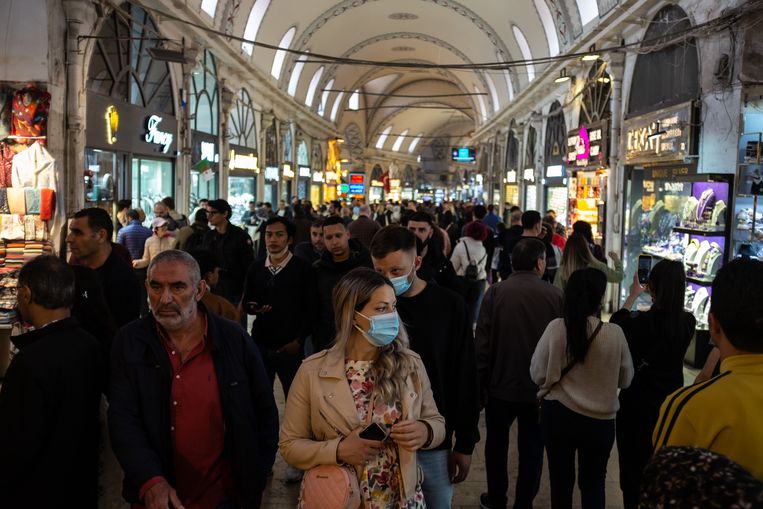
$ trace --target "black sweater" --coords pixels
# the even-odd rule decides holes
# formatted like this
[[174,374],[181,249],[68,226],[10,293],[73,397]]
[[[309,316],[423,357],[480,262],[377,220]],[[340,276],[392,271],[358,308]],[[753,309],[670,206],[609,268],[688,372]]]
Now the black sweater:
[[637,405],[642,408],[650,408],[657,411],[666,396],[683,386],[683,358],[695,331],[696,320],[691,313],[683,312],[678,317],[662,312],[652,310],[645,312],[631,312],[625,309],[621,309],[611,316],[610,322],[618,325],[622,328],[629,346],[635,370],[635,374],[630,386],[620,392],[621,406]]
[[452,445],[452,434],[456,435],[455,451],[470,455],[479,439],[478,423],[480,411],[478,382],[473,338],[465,304],[462,298],[454,292],[434,284],[429,284],[422,292],[412,297],[398,297],[397,309],[409,335],[411,349],[420,355],[430,380],[435,401],[446,422],[446,438],[437,449],[451,450]]
[[75,319],[67,318],[13,339],[20,351],[11,362],[0,395],[0,508],[29,508],[60,507],[69,503],[82,508],[97,508],[97,492],[99,427],[99,409],[102,380],[105,370],[101,348],[97,340],[78,325]]
[[314,280],[312,268],[307,262],[293,255],[287,265],[274,276],[265,265],[266,257],[252,263],[247,272],[243,301],[245,305],[250,302],[256,302],[259,308],[265,305],[271,305],[273,310],[257,316],[252,327],[252,337],[259,346],[273,349],[277,349],[296,339],[303,343],[310,334],[313,321],[313,310]]

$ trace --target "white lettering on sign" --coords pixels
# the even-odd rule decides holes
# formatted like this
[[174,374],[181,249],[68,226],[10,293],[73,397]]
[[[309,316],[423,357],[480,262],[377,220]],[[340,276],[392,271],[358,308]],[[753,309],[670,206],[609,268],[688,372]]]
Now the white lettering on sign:
[[200,144],[201,159],[204,160],[205,159],[210,162],[219,162],[219,157],[216,151],[216,144],[211,142],[201,141]]
[[597,129],[589,132],[589,140],[592,142],[597,141],[601,141],[602,139],[602,131],[601,129]]
[[527,181],[533,181],[535,180],[534,169],[530,168],[531,169],[525,169],[523,172],[523,179]]
[[672,192],[683,192],[684,190],[684,183],[682,182],[665,182],[664,187],[665,185],[665,191]]
[[162,122],[163,118],[157,115],[151,115],[147,122],[147,132],[144,139],[148,143],[159,145],[163,147],[163,153],[167,153],[173,141],[174,137],[173,133],[163,132],[158,129],[159,124]]
[[258,161],[258,157],[253,154],[245,155],[236,153],[235,150],[230,150],[229,164],[230,170],[239,169],[253,170],[258,173],[259,172]]

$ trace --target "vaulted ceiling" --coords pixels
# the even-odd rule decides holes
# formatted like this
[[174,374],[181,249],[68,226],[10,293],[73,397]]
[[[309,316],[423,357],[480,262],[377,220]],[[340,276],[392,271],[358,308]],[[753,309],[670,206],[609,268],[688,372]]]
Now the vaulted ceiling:
[[[540,64],[515,66],[508,70],[449,69],[435,66],[492,63],[543,58],[561,53],[582,33],[585,26],[598,20],[599,10],[597,0],[194,0],[212,25],[228,33],[261,43],[288,48],[302,53],[289,53],[240,42],[240,51],[276,85],[318,115],[336,123],[338,133],[351,124],[359,126],[366,145],[374,148],[383,132],[390,134],[380,148],[408,152],[411,142],[418,137],[449,136],[457,137],[476,128],[511,102],[543,68]],[[310,55],[321,55],[367,61],[364,63],[330,62]],[[400,133],[407,136],[395,146]],[[381,62],[385,65],[369,65],[369,61]],[[401,64],[421,64],[412,68]],[[417,142],[416,151],[425,144]]]

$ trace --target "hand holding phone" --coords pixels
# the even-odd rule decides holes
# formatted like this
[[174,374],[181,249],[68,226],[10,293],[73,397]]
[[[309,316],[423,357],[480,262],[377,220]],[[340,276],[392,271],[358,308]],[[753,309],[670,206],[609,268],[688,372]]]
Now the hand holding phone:
[[375,422],[373,422],[368,426],[360,432],[359,437],[368,440],[382,441],[386,439],[388,435],[388,430],[384,427]]
[[652,267],[652,257],[648,255],[639,255],[638,262],[638,267],[637,272],[638,276],[638,280],[641,285],[646,285],[649,279],[649,275]]

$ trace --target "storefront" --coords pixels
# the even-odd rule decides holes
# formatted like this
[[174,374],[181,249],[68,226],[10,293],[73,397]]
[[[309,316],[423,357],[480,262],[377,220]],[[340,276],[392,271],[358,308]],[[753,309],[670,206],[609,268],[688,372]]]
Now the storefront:
[[568,226],[567,212],[568,208],[568,192],[567,188],[568,180],[566,165],[566,138],[567,132],[563,110],[561,105],[558,101],[554,101],[551,106],[546,126],[544,145],[544,157],[545,165],[544,169],[543,188],[544,210],[538,210],[543,214],[547,210],[555,210],[557,221],[564,226]]
[[[102,207],[114,215],[118,199],[131,199],[133,207],[139,207],[147,213],[147,221],[153,219],[153,204],[168,196],[175,197],[175,165],[178,146],[178,123],[175,112],[170,69],[166,62],[154,61],[148,52],[155,42],[137,46],[120,43],[108,35],[116,27],[139,38],[145,33],[154,36],[158,31],[150,17],[141,8],[127,4],[125,8],[134,16],[145,21],[142,25],[129,25],[122,16],[112,13],[98,36],[103,38],[89,60],[86,100],[86,137],[84,180],[85,207]],[[150,83],[162,83],[151,97],[145,97],[139,92]],[[132,66],[137,61],[144,62],[145,68],[137,69]],[[128,80],[126,76],[136,76],[143,81]]]
[[515,122],[513,119],[510,123],[510,128],[507,135],[505,165],[505,175],[503,180],[504,186],[504,202],[513,205],[519,205],[519,156],[520,154],[519,141],[516,135]]
[[384,173],[382,167],[377,163],[372,169],[371,173],[368,199],[369,197],[369,203],[375,203],[383,201],[383,192],[384,188],[383,177]]
[[333,171],[327,171],[323,174],[325,175],[324,183],[325,181],[323,195],[324,193],[324,202],[330,202],[338,199],[339,193],[337,188],[339,184],[339,176],[337,172]]
[[302,200],[308,199],[311,173],[309,154],[307,143],[303,138],[297,143],[297,177],[296,196]]
[[537,186],[535,176],[535,170],[532,168],[527,168],[523,170],[524,200],[524,210],[538,210],[537,203]]
[[598,59],[590,69],[583,89],[578,119],[578,128],[569,131],[567,141],[567,167],[570,174],[569,197],[569,225],[582,220],[591,224],[594,238],[599,245],[604,246],[607,227],[606,221],[607,217],[606,201],[609,176],[609,136],[611,112],[610,108],[611,92],[611,78],[607,72],[607,63]]
[[568,225],[572,225],[577,221],[584,221],[591,224],[594,238],[599,245],[604,245],[604,235],[606,231],[606,201],[609,170],[606,165],[608,160],[608,138],[609,122],[605,120],[589,126],[583,125],[569,133],[567,145],[567,166],[571,173],[569,189],[569,218]]
[[229,117],[228,128],[229,149],[228,156],[228,201],[232,209],[232,221],[237,225],[240,221],[242,216],[248,209],[248,203],[257,199],[257,182],[259,173],[257,145],[257,136],[255,122],[254,110],[250,96],[245,89],[241,89],[237,95]]
[[201,199],[219,199],[220,156],[219,117],[219,99],[216,64],[215,59],[210,51],[205,49],[202,62],[191,75],[189,93],[190,97],[191,155],[189,210],[194,210]]
[[291,199],[294,194],[296,172],[295,174],[293,140],[294,140],[291,123],[281,122],[281,135],[283,143],[282,161],[282,170],[281,175],[282,179],[281,194],[281,198],[289,204]]
[[263,197],[263,201],[271,204],[275,210],[277,207],[279,197],[278,188],[280,178],[278,152],[278,142],[276,122],[274,118],[272,122],[267,128],[265,134],[265,167]]

